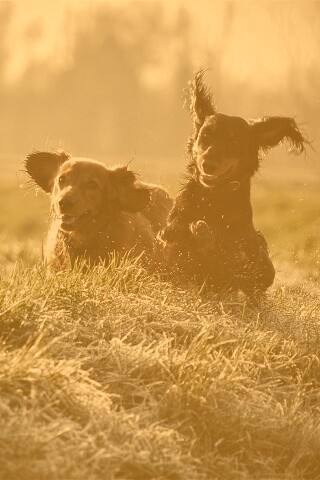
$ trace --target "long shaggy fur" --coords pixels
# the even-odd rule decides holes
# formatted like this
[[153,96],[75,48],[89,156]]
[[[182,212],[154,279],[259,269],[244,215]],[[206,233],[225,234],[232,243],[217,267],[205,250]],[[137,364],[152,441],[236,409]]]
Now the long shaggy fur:
[[[253,128],[256,132],[256,136],[260,134],[260,147],[265,151],[275,146],[284,139],[288,141],[294,151],[300,154],[305,152],[305,144],[309,143],[299,130],[298,126],[293,118],[283,117],[280,116],[276,117],[264,117],[261,119],[253,121]],[[265,134],[266,131],[271,131],[275,133],[272,139]]]
[[175,201],[166,226],[159,235],[163,248],[167,268],[180,272],[217,292],[239,289],[251,296],[263,292],[273,283],[275,272],[264,236],[254,228],[250,195],[251,187],[251,178],[259,168],[260,154],[286,140],[301,154],[304,150],[306,141],[293,118],[283,117],[265,117],[251,123],[242,118],[218,113],[213,103],[211,91],[203,82],[204,71],[199,71],[191,84],[190,93],[190,114],[193,121],[193,132],[188,141],[187,148],[190,157],[187,169],[187,181]]
[[215,109],[212,93],[210,89],[204,82],[204,76],[207,70],[201,70],[197,72],[193,81],[189,83],[189,110],[194,126],[194,132],[191,134],[187,143],[187,151],[191,156],[194,142],[197,137],[200,128],[206,116],[214,115]]
[[100,162],[84,158],[74,158],[64,152],[33,152],[26,157],[24,164],[27,172],[32,180],[51,196],[50,225],[44,248],[44,261],[55,270],[60,270],[73,265],[78,258],[84,258],[91,265],[108,260],[111,252],[128,253],[136,255],[144,254],[142,257],[146,264],[152,262],[155,255],[155,239],[158,232],[164,225],[173,202],[167,192],[160,186],[143,183],[137,180],[137,175],[125,166],[108,168]]

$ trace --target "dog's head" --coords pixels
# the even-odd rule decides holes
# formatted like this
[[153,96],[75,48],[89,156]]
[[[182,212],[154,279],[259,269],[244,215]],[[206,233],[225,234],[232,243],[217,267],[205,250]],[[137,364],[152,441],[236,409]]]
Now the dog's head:
[[28,174],[44,191],[51,194],[52,208],[55,216],[60,222],[60,228],[65,231],[79,232],[84,233],[99,229],[110,218],[115,218],[121,211],[133,213],[141,211],[150,202],[150,191],[146,188],[141,187],[137,184],[135,173],[129,170],[126,165],[109,169],[102,163],[90,159],[71,157],[64,152],[33,152],[26,157],[25,166]]
[[287,139],[300,154],[304,149],[304,143],[306,142],[293,119],[288,117],[268,117],[248,123],[244,118],[218,113],[212,99],[212,94],[203,82],[204,71],[197,73],[190,89],[190,111],[194,125],[194,131],[188,143],[188,150],[191,156],[190,171],[201,184],[207,187],[212,187],[252,176],[257,170],[259,166],[259,150],[266,150],[279,144],[282,140]]

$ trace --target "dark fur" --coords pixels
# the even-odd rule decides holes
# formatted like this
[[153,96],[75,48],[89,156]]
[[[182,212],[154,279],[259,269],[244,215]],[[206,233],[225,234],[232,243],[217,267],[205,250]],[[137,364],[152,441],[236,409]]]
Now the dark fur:
[[239,117],[228,116],[217,112],[210,91],[203,83],[203,72],[199,72],[192,83],[190,91],[190,112],[193,120],[194,130],[188,141],[187,148],[190,158],[187,169],[188,173],[187,182],[179,195],[169,216],[166,228],[159,235],[164,245],[164,250],[167,266],[184,273],[218,292],[240,289],[249,295],[254,295],[265,290],[273,283],[275,271],[268,252],[267,244],[263,236],[255,230],[252,218],[252,209],[250,196],[251,178],[258,169],[260,159],[259,152],[275,146],[284,139],[288,140],[299,153],[303,152],[305,140],[293,119],[284,117],[268,117],[250,123]]

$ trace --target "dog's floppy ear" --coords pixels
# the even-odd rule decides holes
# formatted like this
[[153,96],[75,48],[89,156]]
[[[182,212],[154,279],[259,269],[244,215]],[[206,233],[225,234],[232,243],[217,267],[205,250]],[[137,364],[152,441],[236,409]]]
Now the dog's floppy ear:
[[112,180],[118,193],[117,198],[120,210],[127,212],[134,213],[141,211],[150,203],[150,189],[143,187],[142,185],[136,184],[136,174],[132,171],[127,169],[127,165],[118,167],[112,171]]
[[45,192],[50,193],[52,189],[54,179],[57,172],[61,164],[70,158],[70,155],[63,151],[59,152],[40,152],[36,151],[29,154],[24,161],[24,165],[29,176],[35,181],[37,185],[41,187]]
[[190,98],[189,109],[191,116],[193,120],[195,129],[198,130],[202,125],[206,117],[210,116],[215,114],[215,109],[210,89],[204,84],[203,79],[206,70],[201,70],[196,73],[194,80],[189,84],[190,88]]
[[290,117],[281,117],[275,116],[273,117],[265,117],[260,120],[255,121],[251,127],[252,137],[257,146],[265,150],[266,150],[275,146],[285,139],[289,141],[291,145],[295,148],[298,153],[304,152],[305,148],[304,144],[308,142],[301,133],[294,119]]

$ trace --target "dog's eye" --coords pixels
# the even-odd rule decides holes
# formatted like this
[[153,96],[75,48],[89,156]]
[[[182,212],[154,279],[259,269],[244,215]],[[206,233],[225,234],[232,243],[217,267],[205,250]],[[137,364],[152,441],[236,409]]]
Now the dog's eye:
[[86,188],[89,190],[95,190],[99,187],[98,186],[97,182],[93,181],[91,181],[86,184]]
[[64,185],[66,181],[66,177],[63,175],[61,176],[60,176],[58,181],[59,183],[59,185],[60,187]]

